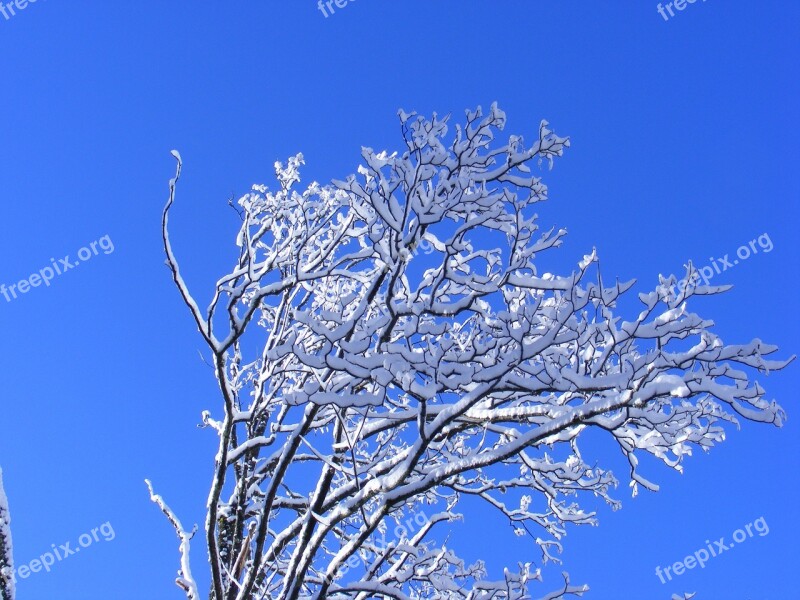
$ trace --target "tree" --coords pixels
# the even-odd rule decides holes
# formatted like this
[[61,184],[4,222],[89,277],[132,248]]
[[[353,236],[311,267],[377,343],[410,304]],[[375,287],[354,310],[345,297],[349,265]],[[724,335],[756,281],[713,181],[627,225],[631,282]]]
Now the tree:
[[15,587],[13,553],[13,549],[10,525],[11,521],[8,501],[5,492],[3,482],[2,469],[0,469],[0,600],[14,600],[15,596]]
[[[573,498],[589,492],[617,507],[609,491],[618,483],[610,471],[583,461],[577,440],[590,427],[607,432],[630,462],[631,487],[658,490],[637,468],[638,453],[650,453],[677,470],[694,445],[706,449],[725,438],[722,423],[742,418],[780,426],[786,415],[745,371],[767,372],[789,364],[764,358],[777,349],[756,340],[744,345],[725,345],[710,329],[713,324],[687,309],[691,297],[721,293],[725,286],[702,286],[690,263],[684,281],[662,277],[656,291],[639,295],[643,310],[629,322],[615,316],[618,299],[635,283],[603,282],[594,251],[567,277],[537,271],[542,254],[560,245],[565,230],[539,231],[533,206],[547,198],[547,188],[530,168],[558,158],[570,143],[541,124],[531,147],[517,135],[494,147],[506,116],[494,104],[488,114],[467,111],[466,124],[448,137],[448,119],[399,112],[404,148],[392,154],[364,148],[357,176],[296,191],[302,154],[275,165],[279,190],[256,186],[239,200],[238,258],[230,273],[218,280],[208,308],[202,311],[183,279],[167,228],[182,164],[180,155],[162,221],[164,248],[173,279],[210,351],[221,395],[220,413],[203,412],[203,423],[220,438],[205,520],[205,544],[211,563],[211,599],[302,598],[524,598],[540,571],[528,562],[492,581],[483,563],[468,564],[435,539],[439,523],[457,521],[459,500],[472,495],[509,518],[519,534],[532,534],[545,562],[556,559],[567,524],[595,523],[595,513],[583,509]],[[191,600],[200,596],[189,567],[189,534],[159,496],[153,495],[180,535],[182,562],[178,582]],[[589,587],[571,585],[566,574],[564,585],[544,598],[580,597]]]

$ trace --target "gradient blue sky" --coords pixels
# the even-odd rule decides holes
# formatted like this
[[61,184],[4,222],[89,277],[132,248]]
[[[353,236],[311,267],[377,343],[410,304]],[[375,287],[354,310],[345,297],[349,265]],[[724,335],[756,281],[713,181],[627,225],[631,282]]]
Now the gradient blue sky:
[[[730,344],[760,338],[781,346],[783,357],[798,352],[798,93],[800,4],[781,1],[710,0],[693,4],[665,22],[651,0],[489,2],[356,0],[325,19],[312,0],[213,2],[39,0],[0,25],[0,283],[11,284],[107,234],[116,248],[9,303],[0,295],[1,361],[4,381],[0,412],[0,459],[11,504],[18,565],[109,521],[117,534],[19,583],[19,600],[176,600],[183,596],[173,582],[178,564],[176,536],[148,497],[143,479],[149,477],[187,524],[202,520],[214,449],[213,433],[196,428],[201,410],[219,406],[215,380],[197,354],[203,347],[164,267],[158,221],[175,164],[168,151],[179,148],[186,164],[174,216],[174,244],[192,289],[202,300],[233,259],[236,220],[226,201],[257,183],[272,183],[272,163],[302,150],[306,157],[305,180],[338,178],[356,170],[360,145],[391,149],[399,147],[398,108],[463,116],[463,109],[497,100],[509,116],[507,132],[534,136],[540,119],[548,119],[556,133],[571,136],[572,147],[545,178],[552,196],[539,212],[542,223],[567,227],[568,242],[548,260],[563,273],[596,245],[605,277],[638,278],[638,291],[653,289],[658,274],[678,273],[689,258],[701,266],[766,233],[774,246],[713,279],[736,286],[731,292],[693,305]],[[758,380],[790,413],[784,430],[749,424],[709,453],[692,457],[683,476],[651,463],[647,473],[664,489],[631,499],[624,466],[611,444],[592,445],[599,459],[617,467],[622,511],[601,510],[601,526],[570,529],[563,556],[574,583],[590,583],[594,600],[669,598],[673,592],[698,591],[697,600],[771,600],[797,597],[798,451],[797,366]],[[465,556],[485,559],[492,569],[539,557],[533,545],[492,516],[472,509],[461,539]],[[653,572],[761,517],[769,524],[769,535],[753,538],[663,586]],[[195,569],[205,581],[202,544],[195,548]],[[536,594],[559,583],[551,571]]]

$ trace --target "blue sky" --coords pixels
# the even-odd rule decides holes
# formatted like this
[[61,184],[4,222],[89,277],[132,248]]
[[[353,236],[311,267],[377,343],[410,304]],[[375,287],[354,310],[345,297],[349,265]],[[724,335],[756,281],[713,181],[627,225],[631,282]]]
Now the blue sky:
[[[236,219],[226,203],[256,183],[272,183],[272,163],[302,150],[306,158],[305,179],[325,181],[356,171],[361,145],[393,150],[400,143],[397,108],[462,116],[465,109],[498,101],[509,117],[507,131],[533,136],[542,118],[573,145],[545,178],[552,199],[539,209],[541,223],[566,227],[570,233],[563,248],[550,256],[553,269],[565,272],[596,246],[605,277],[637,278],[639,291],[652,290],[659,274],[679,273],[688,258],[703,266],[766,234],[772,245],[713,278],[714,283],[734,283],[733,291],[693,305],[729,344],[759,338],[781,346],[783,357],[798,352],[798,218],[800,139],[797,97],[800,6],[788,2],[698,1],[664,21],[653,1],[559,2],[355,1],[325,18],[312,0],[285,2],[105,2],[41,0],[0,21],[0,281],[10,285],[107,235],[114,247],[9,302],[0,295],[0,357],[5,381],[0,412],[0,459],[11,504],[18,565],[109,522],[115,533],[19,583],[19,599],[180,599],[173,581],[178,564],[176,536],[148,498],[143,479],[149,477],[187,524],[202,520],[215,442],[210,432],[196,428],[202,410],[218,406],[214,375],[198,356],[203,345],[164,267],[158,222],[175,164],[168,151],[179,148],[186,165],[173,218],[175,247],[191,286],[202,299],[233,260]],[[647,473],[663,490],[630,498],[624,465],[611,445],[596,442],[597,457],[617,467],[622,511],[601,510],[600,527],[570,529],[563,557],[575,583],[590,583],[593,600],[669,598],[673,592],[698,591],[697,599],[756,600],[793,597],[800,497],[797,474],[800,445],[796,404],[797,364],[759,380],[790,414],[783,430],[748,424],[708,454],[693,456],[682,476],[653,463]],[[529,541],[514,539],[508,525],[474,510],[465,527],[481,536],[464,535],[464,555],[485,559],[493,569],[539,556]],[[769,524],[769,534],[755,537],[663,586],[654,574],[656,565],[667,566],[760,517]],[[202,573],[201,545],[197,545],[195,570]]]

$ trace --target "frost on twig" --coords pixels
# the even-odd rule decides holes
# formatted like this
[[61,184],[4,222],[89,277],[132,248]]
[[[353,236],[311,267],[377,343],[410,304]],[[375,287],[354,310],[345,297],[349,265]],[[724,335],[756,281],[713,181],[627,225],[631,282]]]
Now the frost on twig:
[[[340,181],[298,189],[303,155],[275,165],[277,189],[259,185],[239,199],[241,222],[234,265],[217,281],[205,310],[190,293],[169,240],[168,218],[181,168],[180,156],[162,221],[166,256],[174,281],[208,346],[221,396],[220,406],[203,413],[203,423],[219,438],[205,527],[213,600],[325,598],[527,598],[542,570],[528,562],[492,578],[482,562],[468,564],[442,540],[441,528],[457,526],[459,502],[470,496],[499,514],[540,549],[540,563],[557,562],[568,524],[596,524],[593,497],[619,507],[612,493],[618,480],[598,459],[583,455],[579,438],[590,428],[606,433],[628,459],[632,490],[658,488],[641,470],[638,457],[646,452],[678,471],[694,448],[705,450],[724,439],[724,425],[742,419],[781,426],[786,415],[753,378],[788,364],[768,358],[778,349],[760,341],[728,346],[712,331],[713,323],[689,310],[693,297],[724,291],[691,283],[676,297],[664,278],[653,292],[640,294],[641,312],[625,319],[617,302],[635,283],[602,280],[594,251],[563,276],[547,272],[544,262],[567,233],[562,229],[540,229],[534,208],[548,197],[537,171],[540,164],[552,165],[570,143],[542,122],[530,142],[513,135],[499,142],[506,115],[494,104],[489,111],[467,111],[466,122],[451,129],[449,118],[400,112],[401,148],[393,153],[364,148],[359,172]],[[566,578],[563,588],[543,597],[551,600],[585,592]],[[178,525],[188,566],[188,538]]]

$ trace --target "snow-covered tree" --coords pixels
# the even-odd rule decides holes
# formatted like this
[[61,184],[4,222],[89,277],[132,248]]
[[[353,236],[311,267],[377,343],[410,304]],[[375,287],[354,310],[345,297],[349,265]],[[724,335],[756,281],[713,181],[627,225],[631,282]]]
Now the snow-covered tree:
[[[547,197],[547,188],[531,170],[553,162],[570,143],[542,124],[530,146],[519,135],[495,144],[506,117],[494,104],[488,114],[467,111],[466,123],[448,134],[448,119],[400,112],[403,149],[391,154],[364,148],[357,176],[296,191],[302,154],[275,165],[279,186],[274,192],[259,184],[239,200],[238,258],[230,273],[218,280],[207,310],[201,308],[183,278],[169,237],[168,222],[182,165],[180,156],[163,216],[163,242],[172,277],[209,349],[221,394],[220,407],[203,413],[203,423],[220,438],[207,506],[204,544],[210,558],[212,600],[323,598],[528,598],[541,570],[528,562],[493,579],[481,561],[469,565],[439,539],[440,524],[458,521],[459,500],[472,495],[510,520],[519,534],[533,536],[544,561],[556,560],[567,525],[595,523],[595,513],[578,504],[580,496],[599,496],[616,508],[610,492],[617,482],[610,471],[584,460],[577,442],[592,427],[613,439],[629,462],[631,488],[659,489],[637,467],[639,454],[648,452],[676,470],[694,446],[706,449],[725,438],[722,423],[742,419],[780,426],[786,415],[749,376],[781,368],[788,363],[766,359],[777,349],[758,340],[742,345],[726,345],[710,330],[713,323],[688,310],[693,296],[716,294],[727,288],[701,285],[690,263],[684,281],[662,277],[656,290],[638,295],[643,309],[627,321],[616,315],[618,300],[634,284],[603,281],[594,251],[564,277],[541,271],[541,255],[560,245],[565,230],[539,230],[533,208]],[[160,497],[152,494],[181,537],[180,583],[190,600],[200,596],[189,566],[189,534]],[[589,587],[571,585],[566,574],[564,583],[543,598],[581,596]]]
[[0,467],[0,600],[14,600],[15,596],[15,590],[13,554],[13,550],[10,525],[11,523],[10,512],[7,497],[4,490],[2,469]]

